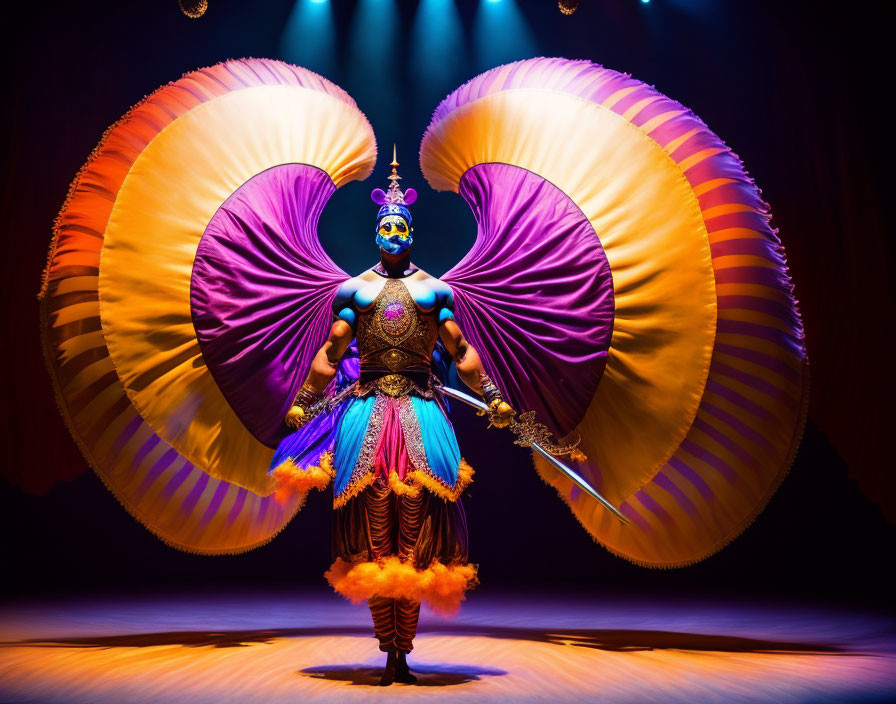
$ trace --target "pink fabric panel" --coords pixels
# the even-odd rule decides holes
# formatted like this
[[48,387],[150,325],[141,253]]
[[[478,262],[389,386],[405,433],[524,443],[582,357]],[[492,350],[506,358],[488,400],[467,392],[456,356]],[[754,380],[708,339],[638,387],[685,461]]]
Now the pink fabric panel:
[[407,450],[399,413],[399,405],[396,400],[390,398],[385,410],[382,429],[380,434],[375,452],[375,463],[374,468],[375,476],[387,479],[392,471],[397,472],[399,479],[403,480],[410,469],[411,464]]

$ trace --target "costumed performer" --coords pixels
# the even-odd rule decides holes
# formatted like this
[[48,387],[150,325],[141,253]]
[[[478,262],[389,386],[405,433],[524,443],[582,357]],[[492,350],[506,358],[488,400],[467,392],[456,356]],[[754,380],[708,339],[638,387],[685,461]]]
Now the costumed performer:
[[420,148],[421,169],[432,188],[457,192],[469,203],[479,228],[471,251],[437,281],[410,264],[412,188],[402,193],[395,171],[388,191],[375,191],[381,264],[354,279],[333,263],[316,236],[320,214],[337,187],[370,174],[377,157],[372,128],[353,100],[334,84],[306,69],[271,60],[235,60],[192,72],[153,93],[111,127],[76,178],[59,216],[40,297],[44,350],[63,416],[85,457],[126,509],[167,544],[200,554],[233,554],[265,545],[295,516],[310,490],[334,484],[334,562],[327,576],[336,589],[353,599],[369,599],[379,646],[389,653],[383,680],[404,679],[420,602],[453,609],[474,580],[459,496],[469,478],[444,408],[457,376],[487,399],[490,418],[513,429],[516,442],[548,452],[534,455],[535,466],[597,543],[638,565],[667,568],[692,564],[723,548],[750,524],[783,480],[799,444],[808,398],[808,367],[802,327],[781,243],[758,190],[730,149],[692,112],[637,79],[585,61],[539,58],[496,67],[460,87],[438,105]]

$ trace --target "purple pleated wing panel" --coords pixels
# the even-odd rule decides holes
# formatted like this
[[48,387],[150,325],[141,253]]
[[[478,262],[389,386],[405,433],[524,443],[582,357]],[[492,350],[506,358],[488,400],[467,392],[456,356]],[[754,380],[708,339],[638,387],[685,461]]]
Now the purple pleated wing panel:
[[303,164],[286,164],[266,170],[246,182],[226,200],[209,223],[200,242],[193,267],[191,286],[192,317],[203,357],[223,395],[248,430],[261,442],[273,448],[288,431],[282,420],[315,355],[326,338],[332,320],[331,305],[339,285],[349,277],[326,255],[315,232],[321,211],[336,189],[326,171]]
[[[577,428],[585,456],[568,457],[578,471],[631,521],[624,525],[544,459],[534,458],[540,476],[555,488],[590,534],[610,550],[640,564],[665,567],[690,564],[718,551],[750,524],[783,479],[799,445],[808,394],[808,370],[802,326],[781,243],[770,223],[768,208],[737,156],[690,110],[635,78],[585,61],[538,58],[496,67],[461,86],[440,104],[421,144],[421,169],[433,188],[464,192],[466,174],[480,165],[512,164],[546,178],[580,208],[598,235],[612,273],[614,302],[611,349],[600,384]],[[488,351],[490,368],[512,364]]]
[[506,164],[488,163],[470,168],[460,181],[459,193],[469,202],[478,223],[477,241],[462,261],[442,277],[454,292],[457,319],[464,333],[481,356],[489,374],[513,406],[520,411],[533,410],[558,438],[572,431],[585,415],[604,370],[613,327],[614,297],[610,268],[595,230],[579,208],[557,187],[531,171]]

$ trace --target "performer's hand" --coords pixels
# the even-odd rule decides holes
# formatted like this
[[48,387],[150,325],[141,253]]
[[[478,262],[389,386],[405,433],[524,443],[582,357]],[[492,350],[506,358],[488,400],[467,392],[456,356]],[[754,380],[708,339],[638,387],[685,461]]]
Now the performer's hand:
[[494,398],[489,405],[489,417],[492,425],[501,428],[508,426],[515,415],[514,409],[501,398]]
[[287,426],[298,429],[300,427],[304,424],[306,417],[305,409],[298,405],[293,405],[286,415],[285,420]]

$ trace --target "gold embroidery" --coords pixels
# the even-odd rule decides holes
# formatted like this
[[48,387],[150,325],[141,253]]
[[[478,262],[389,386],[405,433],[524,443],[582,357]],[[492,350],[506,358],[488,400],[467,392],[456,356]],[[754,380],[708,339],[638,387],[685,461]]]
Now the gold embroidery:
[[426,457],[419,421],[413,407],[411,397],[402,397],[399,409],[399,417],[409,458],[415,469],[432,473]]
[[434,313],[425,314],[420,311],[405,284],[399,279],[388,279],[371,308],[360,313],[357,330],[357,337],[361,360],[362,369],[382,369],[396,372],[411,369],[429,369],[432,353],[437,337],[437,323]]
[[389,398],[377,394],[374,402],[373,407],[359,455],[345,491],[347,492],[352,485],[373,469],[375,461],[375,452],[384,421],[384,411]]
[[382,392],[391,397],[396,397],[401,396],[403,392],[409,390],[412,385],[409,378],[400,374],[389,374],[382,377],[377,380],[377,386]]
[[390,370],[395,371],[403,368],[407,365],[409,358],[407,354],[393,347],[383,354],[382,358],[385,364]]
[[367,474],[362,476],[352,484],[351,482],[342,493],[334,497],[333,509],[343,507],[350,500],[356,496],[374,482],[376,478],[372,471]]

